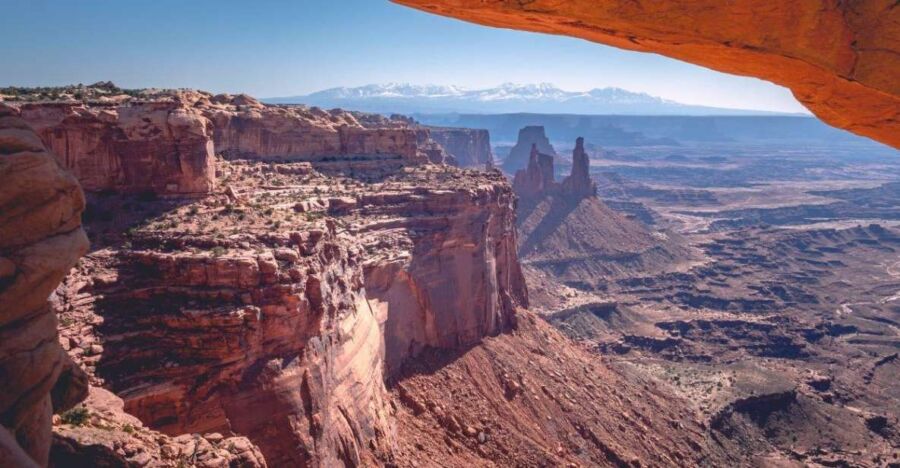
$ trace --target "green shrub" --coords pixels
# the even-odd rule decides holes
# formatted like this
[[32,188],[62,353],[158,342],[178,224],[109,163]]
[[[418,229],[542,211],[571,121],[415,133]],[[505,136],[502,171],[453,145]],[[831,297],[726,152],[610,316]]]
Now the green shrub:
[[61,414],[61,421],[66,424],[77,426],[82,426],[86,424],[90,417],[90,411],[82,405],[79,405]]

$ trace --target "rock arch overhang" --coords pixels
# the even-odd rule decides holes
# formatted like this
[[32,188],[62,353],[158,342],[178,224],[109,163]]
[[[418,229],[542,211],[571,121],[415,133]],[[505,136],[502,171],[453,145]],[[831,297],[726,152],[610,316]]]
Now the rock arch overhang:
[[745,0],[663,0],[659,1],[617,0],[392,0],[428,12],[489,26],[570,36],[629,50],[656,53],[728,73],[760,78],[789,88],[797,99],[825,122],[900,149],[900,3],[895,0],[807,0],[785,1]]

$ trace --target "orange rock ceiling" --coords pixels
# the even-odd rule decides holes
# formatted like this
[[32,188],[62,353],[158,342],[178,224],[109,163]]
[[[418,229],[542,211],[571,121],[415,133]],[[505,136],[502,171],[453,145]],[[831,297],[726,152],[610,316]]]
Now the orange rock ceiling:
[[895,0],[802,0],[786,1],[738,0],[647,1],[579,0],[392,0],[399,3],[432,13],[490,26],[570,36],[631,50],[656,53],[724,72],[761,78],[789,88],[798,100],[825,122],[900,148],[900,4]]

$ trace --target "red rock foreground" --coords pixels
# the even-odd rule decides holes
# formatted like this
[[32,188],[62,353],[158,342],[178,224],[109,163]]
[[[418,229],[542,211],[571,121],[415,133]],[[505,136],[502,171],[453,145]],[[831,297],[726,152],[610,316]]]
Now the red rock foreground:
[[[50,411],[63,411],[85,397],[87,373],[91,398],[56,418],[50,462],[55,465],[218,466],[416,466],[463,462],[478,465],[595,464],[726,462],[726,457],[701,432],[684,401],[665,398],[656,384],[618,376],[522,309],[529,304],[516,252],[515,195],[500,172],[464,170],[443,163],[443,152],[417,129],[366,114],[260,107],[247,97],[227,97],[222,117],[201,99],[192,106],[165,107],[190,92],[117,108],[115,113],[148,112],[133,119],[151,126],[133,133],[92,120],[111,109],[87,104],[68,110],[87,119],[44,124],[59,104],[17,106],[3,111],[14,138],[3,139],[2,212],[16,228],[0,231],[0,255],[11,260],[0,284],[3,304],[24,304],[19,310],[3,309],[0,346],[1,394],[3,465],[46,464],[50,445]],[[78,220],[84,201],[72,177],[60,169],[17,115],[32,118],[49,143],[61,132],[79,141],[102,142],[111,131],[127,153],[96,151],[96,144],[66,155],[82,178],[116,181],[89,195],[83,223],[94,244],[51,297],[60,322],[59,343],[47,297],[86,246]],[[129,176],[104,157],[171,176],[165,185]],[[161,133],[152,128],[184,114],[196,131]],[[204,161],[207,146],[193,140],[212,135],[214,154],[207,163],[171,166],[192,154]],[[17,158],[37,158],[23,169],[46,171],[28,179],[18,173]],[[186,189],[193,182],[206,180],[205,193]],[[319,115],[307,121],[296,116],[303,111]],[[577,193],[594,187],[578,183],[571,186]],[[350,117],[360,126],[343,130]],[[71,366],[60,344],[79,366]],[[166,159],[172,147],[179,158]]]
[[572,36],[625,49],[657,53],[729,73],[758,77],[790,88],[798,99],[823,121],[896,147],[900,147],[900,9],[893,0],[856,1],[845,2],[809,0],[786,2],[743,0],[724,2],[718,0],[634,2],[585,0],[566,1],[548,0],[514,1],[450,0],[392,0],[429,12],[490,26]]
[[80,216],[84,206],[84,196],[75,178],[61,168],[36,135],[12,110],[0,105],[0,463],[5,466],[32,466],[46,464],[51,441],[51,413],[66,410],[84,398],[87,388],[86,376],[74,365],[57,341],[56,316],[46,300],[78,258],[87,250],[87,239],[82,229]]

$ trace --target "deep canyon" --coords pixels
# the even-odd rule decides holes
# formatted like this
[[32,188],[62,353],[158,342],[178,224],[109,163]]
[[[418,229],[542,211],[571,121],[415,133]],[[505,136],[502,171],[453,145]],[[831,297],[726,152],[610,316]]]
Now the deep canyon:
[[[731,117],[682,119],[546,116],[550,131],[532,115],[401,116],[263,103],[253,97],[191,90],[125,89],[105,81],[89,86],[17,88],[0,102],[0,466],[184,466],[217,467],[314,466],[898,466],[900,459],[898,302],[900,298],[900,164],[878,158],[895,151],[840,138],[816,148],[818,122],[797,125],[810,131],[803,145],[772,139],[757,145],[731,142],[730,130],[755,126]],[[427,11],[488,25],[567,35],[667,56],[783,84],[825,122],[898,147],[898,11],[894,2],[805,2],[763,7],[755,0],[721,3],[509,2],[397,0]],[[494,145],[479,120],[504,129],[504,145]],[[759,132],[772,135],[788,120],[773,119]]]

